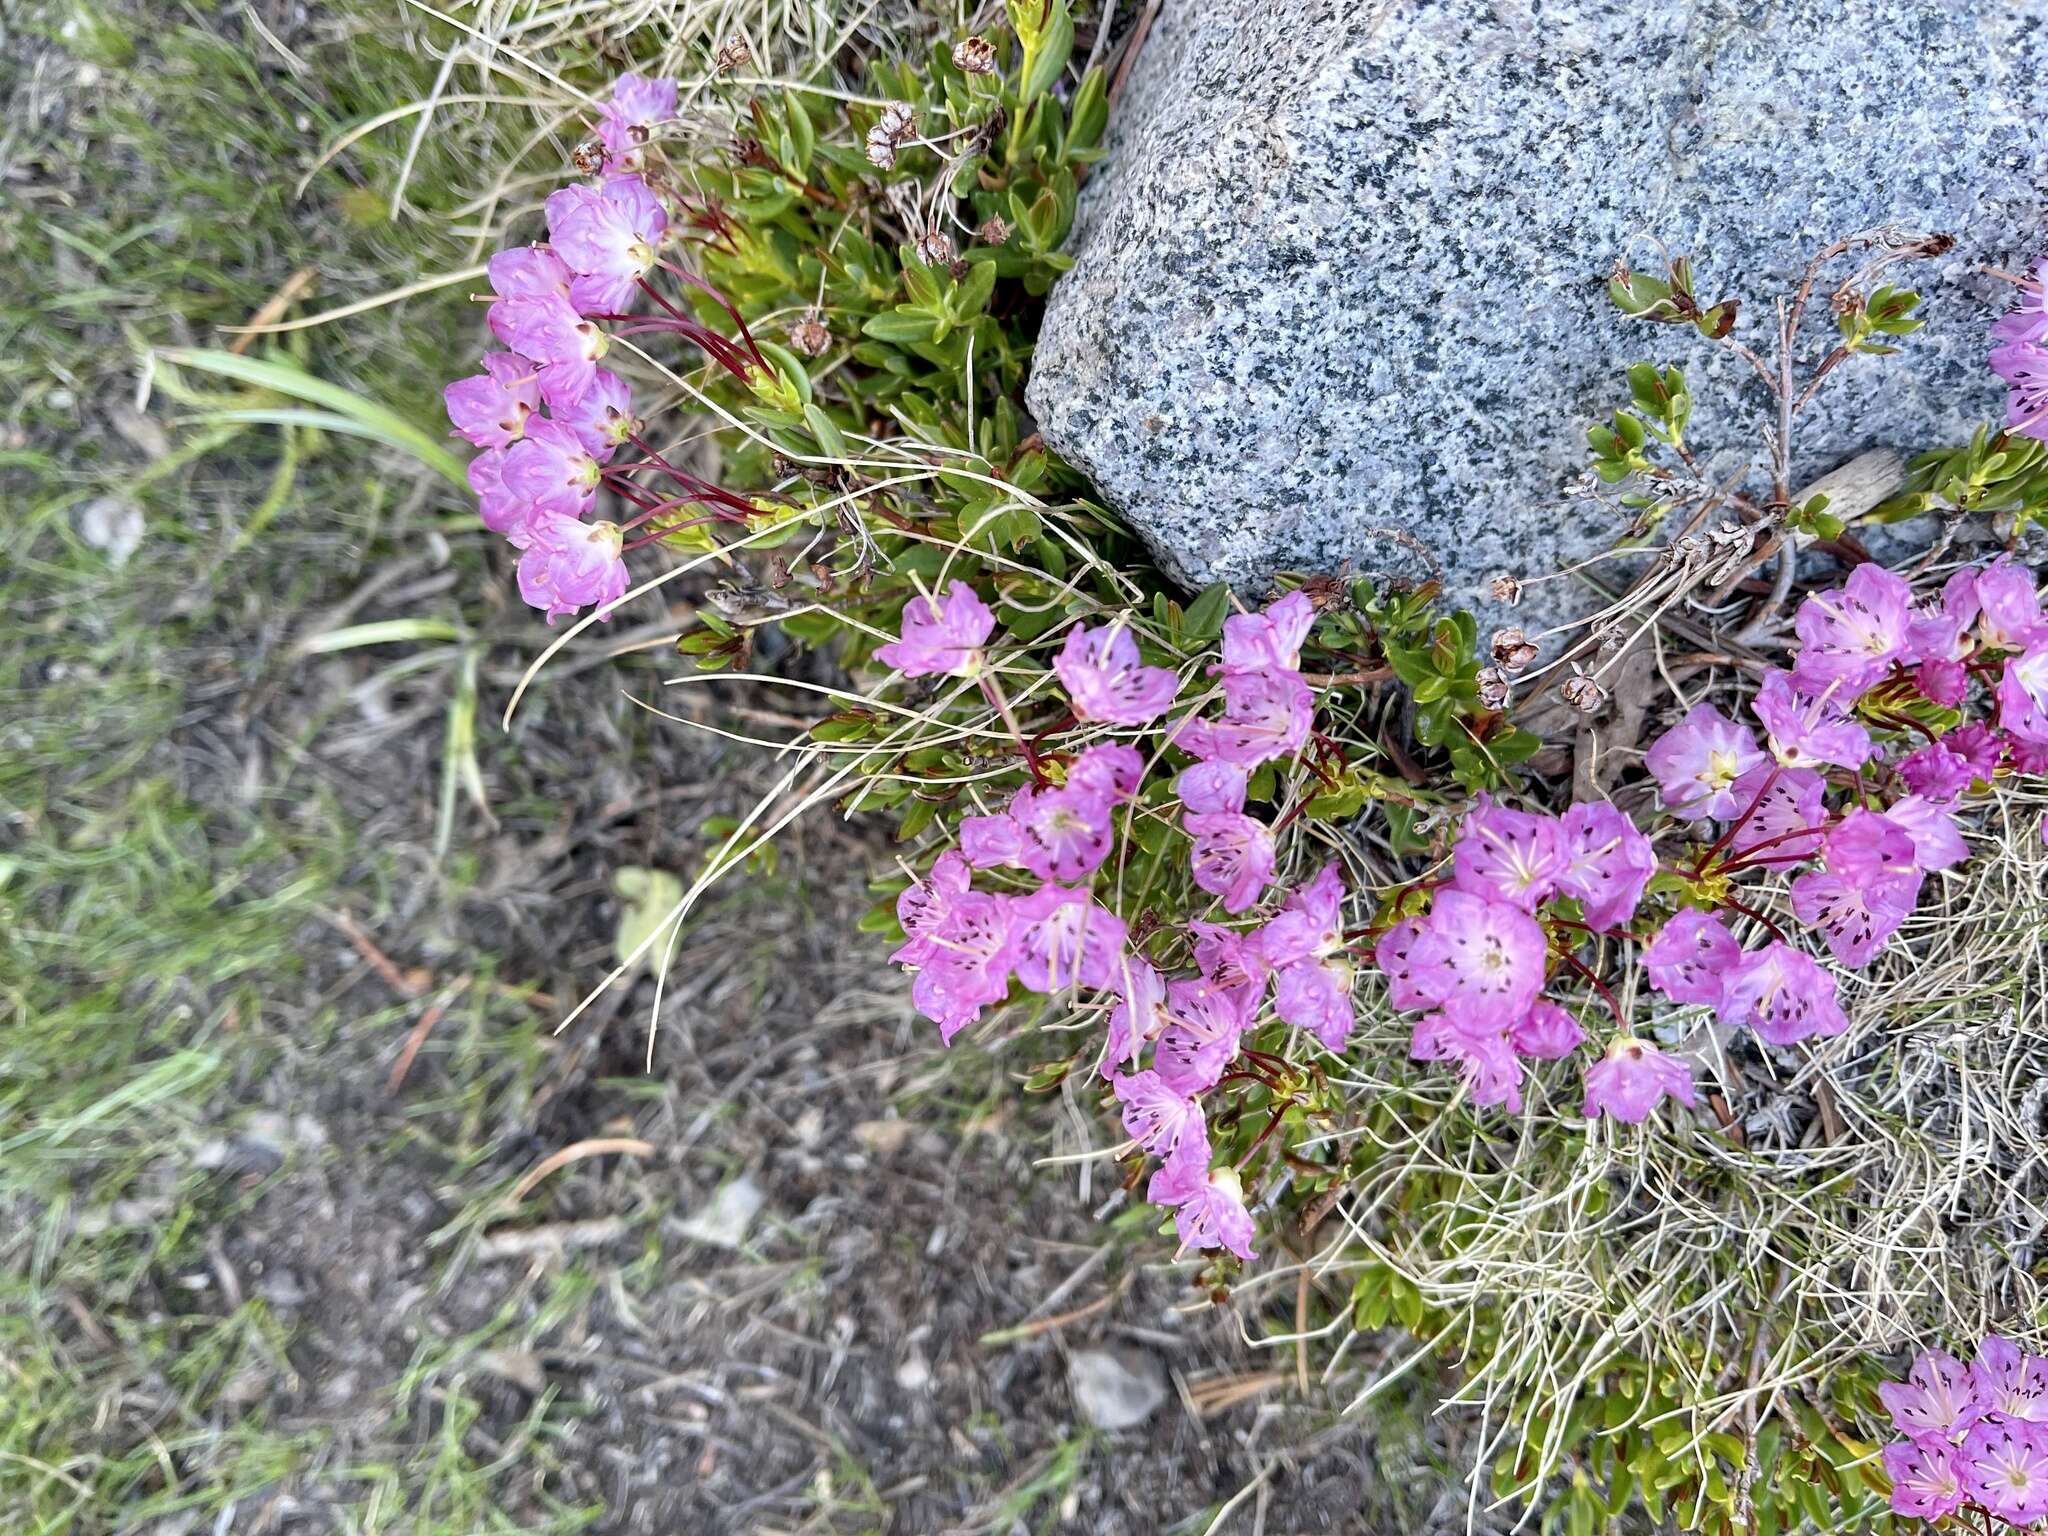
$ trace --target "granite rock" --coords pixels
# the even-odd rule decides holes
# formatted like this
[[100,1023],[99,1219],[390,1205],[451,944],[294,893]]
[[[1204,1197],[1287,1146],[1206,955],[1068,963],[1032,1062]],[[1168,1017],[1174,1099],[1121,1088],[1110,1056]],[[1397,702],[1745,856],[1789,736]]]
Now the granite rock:
[[[1637,359],[1681,365],[1695,390],[1693,438],[1723,471],[1758,463],[1763,391],[1742,365],[1692,331],[1623,321],[1603,292],[1616,257],[1656,270],[1648,233],[1695,257],[1703,301],[1733,294],[1749,302],[1736,334],[1762,344],[1774,299],[1828,240],[1885,224],[1956,234],[1952,254],[1899,271],[1929,299],[1904,357],[1851,360],[1799,421],[1795,484],[1872,445],[1915,450],[1956,439],[2001,407],[1983,363],[1986,324],[2013,296],[1984,266],[2013,267],[2048,245],[2048,4],[1975,0],[1166,0],[1113,112],[1107,158],[1084,188],[1070,249],[1077,263],[1052,293],[1028,394],[1047,442],[1086,472],[1190,587],[1220,578],[1254,588],[1275,568],[1443,575],[1454,598],[1479,606],[1495,572],[1532,575],[1612,542],[1619,521],[1566,491],[1584,467],[1584,427],[1626,398],[1621,370]],[[1832,333],[1824,310],[1806,328],[1822,349]]]

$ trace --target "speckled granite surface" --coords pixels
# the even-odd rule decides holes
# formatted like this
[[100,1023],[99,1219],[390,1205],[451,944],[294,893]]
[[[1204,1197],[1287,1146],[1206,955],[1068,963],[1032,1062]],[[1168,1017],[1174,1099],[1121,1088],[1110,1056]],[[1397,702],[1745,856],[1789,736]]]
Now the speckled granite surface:
[[1086,186],[1072,246],[1078,264],[1054,290],[1028,396],[1048,441],[1092,476],[1185,581],[1255,581],[1276,567],[1417,572],[1389,525],[1425,542],[1465,601],[1502,568],[1530,574],[1608,542],[1615,531],[1592,509],[1564,510],[1556,498],[1583,462],[1583,425],[1625,397],[1620,370],[1642,357],[1684,366],[1698,396],[1693,437],[1737,468],[1756,448],[1757,386],[1695,333],[1624,322],[1603,297],[1606,270],[1639,231],[1697,255],[1703,301],[1731,293],[1754,301],[1738,334],[1761,339],[1771,298],[1828,239],[1889,221],[1958,234],[1953,255],[1909,269],[1931,302],[1904,359],[1851,361],[1801,422],[1795,471],[1804,480],[1870,444],[1929,447],[1997,409],[1998,393],[1982,366],[1984,327],[2011,291],[1974,270],[2048,248],[2048,0],[1634,0],[1167,0],[1116,108],[1108,158]]

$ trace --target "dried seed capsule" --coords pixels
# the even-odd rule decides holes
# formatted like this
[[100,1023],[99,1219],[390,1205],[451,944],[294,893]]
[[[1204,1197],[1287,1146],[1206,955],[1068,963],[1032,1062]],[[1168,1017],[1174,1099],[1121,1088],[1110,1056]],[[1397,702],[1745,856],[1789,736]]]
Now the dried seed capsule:
[[1608,694],[1592,677],[1577,673],[1562,685],[1560,692],[1565,702],[1582,713],[1591,714],[1598,710],[1606,701]]
[[916,119],[913,110],[906,103],[889,103],[866,137],[866,154],[870,163],[881,169],[893,169],[897,162],[897,150],[916,134]]
[[788,327],[787,338],[791,350],[804,357],[820,356],[830,344],[830,332],[820,311],[812,308]]
[[977,228],[976,237],[979,242],[992,246],[1001,246],[1007,243],[1012,233],[1010,225],[999,215],[992,215]]
[[1487,710],[1497,711],[1505,708],[1511,698],[1512,688],[1510,681],[1499,668],[1487,667],[1479,670],[1476,676],[1479,703]]
[[956,44],[952,51],[952,60],[956,68],[969,75],[987,75],[995,73],[997,61],[995,45],[976,34]]
[[1495,600],[1510,606],[1519,603],[1523,592],[1522,584],[1513,574],[1503,573],[1494,577],[1491,584],[1491,593]]
[[918,259],[927,266],[937,266],[951,263],[955,255],[955,247],[950,235],[936,227],[930,227],[916,241],[914,249]]
[[1521,670],[1537,657],[1540,649],[1528,640],[1523,630],[1516,626],[1495,631],[1491,638],[1490,647],[1493,658],[1500,666],[1510,673]]

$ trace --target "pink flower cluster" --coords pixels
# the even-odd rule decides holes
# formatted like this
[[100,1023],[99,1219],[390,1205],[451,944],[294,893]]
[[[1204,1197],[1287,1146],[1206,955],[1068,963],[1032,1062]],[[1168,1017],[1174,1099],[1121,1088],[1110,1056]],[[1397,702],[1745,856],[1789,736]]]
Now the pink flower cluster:
[[[1375,954],[1396,1008],[1425,1011],[1414,1027],[1411,1053],[1416,1060],[1454,1062],[1478,1105],[1520,1110],[1523,1060],[1568,1058],[1587,1038],[1581,1025],[1558,1001],[1542,996],[1554,950],[1564,964],[1596,935],[1626,928],[1658,864],[1650,841],[1608,801],[1574,805],[1562,817],[1508,809],[1482,795],[1460,825],[1451,879],[1434,890],[1426,916],[1403,918],[1381,935]],[[1640,1122],[1666,1093],[1693,1102],[1690,1073],[1651,1044],[1624,1033],[1586,1073],[1585,1114]],[[1559,906],[1573,901],[1584,920],[1568,918]]]
[[1267,761],[1291,756],[1305,744],[1312,725],[1314,698],[1299,671],[1299,650],[1315,620],[1314,608],[1307,595],[1295,591],[1260,613],[1237,615],[1225,620],[1218,689],[1224,702],[1213,720],[1191,714],[1172,731],[1171,742],[1197,759],[1178,779],[1176,788],[1184,808],[1183,826],[1193,843],[1193,878],[1199,888],[1220,898],[1226,913],[1241,914],[1257,903],[1273,875],[1277,856],[1271,828],[1244,810],[1251,771]]
[[1902,1438],[1885,1447],[1881,1457],[1893,1484],[1891,1507],[1895,1512],[1932,1521],[1970,1506],[2018,1527],[2048,1516],[2048,1359],[2025,1354],[2008,1340],[1992,1335],[1981,1343],[1976,1360],[1969,1366],[1938,1350],[1916,1357],[1905,1383],[1884,1383],[1878,1392]]
[[[454,433],[481,449],[467,471],[484,523],[521,552],[518,577],[522,598],[554,620],[593,604],[605,615],[630,586],[620,525],[585,519],[607,483],[643,508],[663,509],[622,489],[630,483],[606,470],[616,451],[639,431],[627,383],[599,364],[609,344],[597,321],[630,306],[667,230],[669,216],[651,187],[636,174],[620,174],[593,186],[566,186],[547,198],[548,243],[500,251],[489,262],[491,331],[506,350],[485,354],[481,373],[451,383],[443,394]],[[600,108],[599,136],[613,164],[633,165],[650,126],[675,115],[676,85],[628,74],[618,80],[612,101]]]
[[[958,840],[897,903],[907,942],[892,958],[916,970],[912,999],[949,1040],[1017,983],[1034,992],[1094,991],[1110,1003],[1102,1066],[1135,1143],[1160,1160],[1148,1197],[1173,1210],[1183,1244],[1251,1256],[1252,1223],[1237,1169],[1213,1166],[1202,1097],[1232,1075],[1260,1076],[1272,1060],[1241,1049],[1271,990],[1276,1014],[1341,1050],[1353,1029],[1352,976],[1340,914],[1345,886],[1335,865],[1283,897],[1267,922],[1247,931],[1197,921],[1191,925],[1196,975],[1170,979],[1129,946],[1126,925],[1086,889],[1114,847],[1117,815],[1139,793],[1147,761],[1133,745],[1106,741],[1075,754],[1055,783],[1024,744],[1034,777],[997,813],[966,816]],[[1270,828],[1244,811],[1250,771],[1306,741],[1313,699],[1299,672],[1299,649],[1315,616],[1308,599],[1297,594],[1225,622],[1219,718],[1182,720],[1169,737],[1198,759],[1178,780],[1195,881],[1234,916],[1257,904],[1272,879],[1274,860]],[[1122,623],[1074,628],[1052,664],[1074,720],[1130,728],[1153,726],[1172,707],[1181,685],[1175,672],[1144,663],[1136,637]],[[900,637],[877,649],[876,658],[909,676],[981,674],[994,615],[966,583],[953,582],[942,597],[917,596],[905,608]],[[1018,870],[1039,884],[1021,894],[975,889],[975,871]]]

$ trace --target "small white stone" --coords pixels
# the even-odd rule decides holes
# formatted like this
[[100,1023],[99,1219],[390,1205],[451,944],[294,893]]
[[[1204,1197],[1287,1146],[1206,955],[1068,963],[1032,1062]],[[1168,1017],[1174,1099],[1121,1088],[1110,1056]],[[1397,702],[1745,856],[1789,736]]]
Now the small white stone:
[[1111,1431],[1132,1428],[1150,1418],[1167,1397],[1167,1384],[1164,1370],[1157,1357],[1140,1350],[1119,1347],[1076,1351],[1069,1360],[1070,1386],[1077,1412],[1092,1426]]
[[682,1224],[682,1233],[689,1239],[712,1246],[735,1250],[740,1247],[753,1221],[765,1202],[765,1194],[749,1175],[742,1175],[723,1186],[701,1210]]

